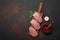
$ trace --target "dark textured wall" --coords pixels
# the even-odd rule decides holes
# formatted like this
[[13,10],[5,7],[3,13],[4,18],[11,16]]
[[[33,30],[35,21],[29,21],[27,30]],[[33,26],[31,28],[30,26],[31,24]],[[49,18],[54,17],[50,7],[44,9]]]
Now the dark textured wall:
[[[60,24],[60,18],[59,20],[60,16],[60,10],[59,12],[60,8],[59,4],[60,6],[59,0],[0,0],[0,39],[3,40],[3,39],[6,40],[4,39],[9,40],[13,40],[11,39],[16,40],[22,39],[27,40],[56,40],[60,39],[60,27],[59,22]],[[50,17],[50,21],[49,24],[52,20],[53,21],[55,22],[54,26],[54,30],[52,34],[48,36],[45,36],[40,30],[39,35],[37,38],[32,38],[26,34],[28,34],[29,21],[29,17],[28,19],[29,12],[30,10],[37,11],[39,4],[41,1],[44,3],[43,10],[42,9],[44,16],[43,17],[47,15]]]

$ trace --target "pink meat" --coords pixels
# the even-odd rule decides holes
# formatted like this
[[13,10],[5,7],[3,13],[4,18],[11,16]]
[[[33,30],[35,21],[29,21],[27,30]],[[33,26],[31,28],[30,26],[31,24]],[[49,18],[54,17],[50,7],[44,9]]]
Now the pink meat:
[[40,24],[34,19],[32,19],[30,23],[36,30],[39,30],[40,28]]
[[33,37],[39,36],[38,35],[38,34],[36,30],[32,27],[29,27],[29,34]]
[[36,11],[33,15],[33,16],[37,21],[41,23],[42,22],[42,18],[40,14],[37,12]]

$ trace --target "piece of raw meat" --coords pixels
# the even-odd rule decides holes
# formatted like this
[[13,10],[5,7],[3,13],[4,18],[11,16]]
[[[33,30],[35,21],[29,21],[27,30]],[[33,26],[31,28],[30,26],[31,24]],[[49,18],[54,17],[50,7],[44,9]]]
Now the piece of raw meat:
[[31,25],[37,30],[41,29],[40,28],[40,24],[34,19],[33,18],[30,22]]
[[31,35],[33,37],[37,37],[38,36],[38,32],[32,27],[29,27],[29,35]]
[[40,23],[42,23],[42,16],[37,12],[36,11],[33,15],[34,18]]

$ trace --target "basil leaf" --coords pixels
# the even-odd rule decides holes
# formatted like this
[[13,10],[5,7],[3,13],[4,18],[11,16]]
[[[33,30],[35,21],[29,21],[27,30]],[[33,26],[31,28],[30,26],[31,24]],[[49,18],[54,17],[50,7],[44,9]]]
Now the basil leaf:
[[29,14],[29,18],[31,19],[33,15],[33,11],[30,11]]

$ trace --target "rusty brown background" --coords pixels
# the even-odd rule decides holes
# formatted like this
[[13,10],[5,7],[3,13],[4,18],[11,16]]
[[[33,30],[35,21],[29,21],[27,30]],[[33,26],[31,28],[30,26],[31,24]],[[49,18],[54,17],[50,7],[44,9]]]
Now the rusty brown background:
[[[59,4],[60,6],[59,0],[0,0],[0,40],[23,40],[21,39],[26,40],[59,40],[60,38],[60,27],[59,22],[60,24],[60,18],[59,20],[60,16],[60,9],[58,8],[60,8]],[[33,38],[29,36],[28,35],[29,19],[28,17],[29,13],[30,10],[37,11],[40,1],[41,2],[45,3],[44,4],[42,12],[44,13],[44,16],[43,17],[47,15],[50,17],[50,22],[53,21],[55,22],[54,29],[53,33],[51,35],[47,36],[44,35],[40,30],[39,35],[37,38]]]

